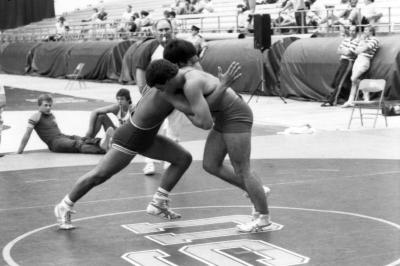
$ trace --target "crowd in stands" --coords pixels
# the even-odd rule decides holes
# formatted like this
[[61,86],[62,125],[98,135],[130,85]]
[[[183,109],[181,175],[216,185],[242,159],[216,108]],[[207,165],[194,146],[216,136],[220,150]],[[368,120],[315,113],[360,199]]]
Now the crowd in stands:
[[[319,31],[338,31],[342,26],[368,24],[375,26],[382,20],[384,8],[376,6],[375,0],[255,0],[252,4],[275,7],[265,12],[271,14],[272,25],[277,33],[303,33]],[[78,22],[67,22],[67,15],[58,17],[54,30],[51,30],[44,40],[51,41],[58,41],[66,39],[74,33],[92,39],[107,38],[107,34],[122,37],[128,34],[152,35],[152,26],[156,20],[161,18],[162,14],[154,15],[152,10],[134,10],[133,5],[127,5],[126,10],[118,16],[110,16],[105,8],[93,8],[92,14]],[[187,24],[181,20],[190,17],[186,15],[206,14],[214,11],[212,0],[174,0],[173,4],[164,12],[164,17],[170,19],[175,33],[184,28],[189,32],[192,24]],[[228,25],[226,30],[244,32],[253,30],[252,17],[254,11],[251,7],[251,0],[236,0],[236,18],[230,29]],[[374,26],[373,31],[378,28]],[[231,16],[235,16],[234,11]]]
[[178,15],[189,14],[205,14],[214,12],[214,10],[213,5],[211,0],[176,0],[175,4],[171,7]]
[[274,22],[275,26],[278,27],[283,28],[282,32],[287,32],[291,31],[291,27],[295,27],[295,32],[301,33],[305,33],[309,28],[322,30],[337,26],[360,25],[365,24],[377,25],[384,14],[376,6],[373,0],[299,0],[284,0],[280,2],[281,8],[278,17]]

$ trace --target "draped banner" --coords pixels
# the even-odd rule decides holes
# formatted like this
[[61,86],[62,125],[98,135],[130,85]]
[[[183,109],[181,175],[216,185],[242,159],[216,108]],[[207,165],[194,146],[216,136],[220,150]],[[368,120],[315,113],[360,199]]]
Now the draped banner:
[[[290,45],[284,54],[282,61],[280,77],[281,77],[281,92],[284,97],[288,97],[307,100],[322,101],[334,90],[330,86],[335,73],[339,65],[339,56],[337,53],[337,49],[342,39],[340,38],[318,38],[314,39],[305,39],[299,40]],[[386,79],[386,99],[391,100],[400,99],[400,47],[398,44],[400,38],[396,35],[391,36],[376,36],[380,43],[380,47],[372,61],[370,69],[363,78],[382,79]]]
[[6,46],[0,53],[0,65],[3,72],[11,74],[23,74],[27,73],[36,74],[49,77],[62,77],[73,72],[78,63],[85,63],[83,71],[83,78],[90,79],[103,80],[105,79],[118,80],[121,72],[122,59],[124,55],[133,42],[131,41],[112,41],[94,42],[53,42],[31,43],[12,43]]
[[47,18],[55,17],[54,0],[0,0],[0,30],[6,30],[4,29],[14,28],[32,23]]
[[[271,48],[262,52],[254,48],[254,42],[253,38],[229,40],[224,40],[212,41],[208,43],[209,47],[201,61],[204,70],[214,75],[217,75],[217,66],[221,66],[224,72],[230,64],[235,61],[240,63],[242,75],[232,86],[235,91],[243,93],[255,93],[263,95],[277,95],[279,88],[279,81],[280,61],[287,47],[298,38],[288,38],[284,36],[272,36],[272,44]],[[259,83],[264,75],[264,87]]]

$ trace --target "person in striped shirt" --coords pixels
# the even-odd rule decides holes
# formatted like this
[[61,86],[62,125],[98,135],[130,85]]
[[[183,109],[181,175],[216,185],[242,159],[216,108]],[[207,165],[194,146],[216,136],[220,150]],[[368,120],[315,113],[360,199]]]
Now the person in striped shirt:
[[322,107],[331,106],[335,106],[337,103],[340,94],[341,96],[347,98],[342,88],[346,87],[346,84],[350,84],[347,87],[347,94],[349,89],[351,81],[350,80],[353,64],[357,56],[356,49],[359,43],[358,33],[358,29],[356,25],[352,25],[349,27],[345,27],[345,33],[347,36],[341,43],[337,51],[340,56],[340,63],[333,80],[331,85],[334,89],[331,94],[327,97],[326,101],[321,105]]
[[[357,54],[358,54],[353,66],[351,79],[352,85],[349,97],[346,103],[344,103],[342,107],[348,107],[352,106],[355,96],[358,84],[361,77],[364,74],[369,70],[372,58],[374,57],[376,53],[379,48],[379,42],[372,34],[373,29],[371,25],[367,25],[364,29],[364,33],[356,50]],[[362,95],[367,102],[369,99],[369,94]]]

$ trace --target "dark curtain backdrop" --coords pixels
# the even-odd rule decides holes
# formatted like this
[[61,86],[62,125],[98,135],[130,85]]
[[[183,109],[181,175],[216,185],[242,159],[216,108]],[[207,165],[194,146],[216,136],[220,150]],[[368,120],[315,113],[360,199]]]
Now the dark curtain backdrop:
[[34,22],[39,21],[45,18],[55,17],[54,0],[0,0],[0,30],[2,30],[19,27]]
[[[291,44],[286,50],[281,62],[281,71],[280,76],[282,96],[290,98],[318,101],[323,101],[334,90],[330,86],[335,73],[339,65],[339,56],[337,53],[337,49],[342,39],[340,38],[314,38],[310,39],[301,39]],[[400,100],[400,45],[399,47],[400,37],[395,34],[390,36],[376,36],[380,43],[380,47],[372,61],[370,69],[364,76],[364,78],[383,79],[387,80],[385,93],[387,100]]]

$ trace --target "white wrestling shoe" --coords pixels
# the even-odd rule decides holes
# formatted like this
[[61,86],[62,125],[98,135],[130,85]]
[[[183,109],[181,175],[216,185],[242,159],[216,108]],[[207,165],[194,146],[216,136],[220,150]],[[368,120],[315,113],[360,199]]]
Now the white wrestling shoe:
[[146,175],[154,175],[155,173],[155,166],[153,162],[148,162],[150,163],[147,163],[143,169],[143,173]]
[[258,215],[260,216],[256,219],[250,222],[244,224],[240,224],[236,226],[236,228],[239,232],[246,233],[252,233],[259,232],[265,230],[270,226],[273,225],[271,224],[269,215]]
[[61,204],[57,204],[54,209],[54,213],[57,219],[59,226],[60,229],[67,230],[74,229],[75,227],[72,223],[71,218],[71,214],[76,213],[72,209],[64,206],[60,203]]
[[181,218],[181,215],[173,211],[169,208],[169,203],[170,199],[166,198],[153,198],[153,199],[149,204],[146,210],[147,213],[151,215],[158,216],[164,219],[171,220],[173,220]]

